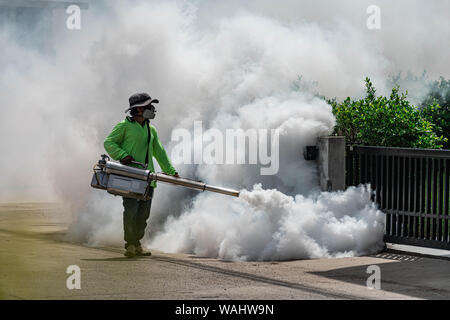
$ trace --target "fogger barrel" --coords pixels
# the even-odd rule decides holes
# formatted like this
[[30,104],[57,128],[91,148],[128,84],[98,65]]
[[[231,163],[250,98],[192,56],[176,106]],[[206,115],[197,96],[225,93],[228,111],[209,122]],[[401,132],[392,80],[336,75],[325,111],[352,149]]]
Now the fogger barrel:
[[[102,155],[102,159],[100,159],[94,168],[94,175],[91,182],[92,187],[106,190],[112,194],[144,200],[150,199],[151,195],[149,183],[152,181],[157,181],[170,184],[177,185],[192,189],[203,191],[208,191],[239,197],[239,191],[231,189],[213,186],[208,185],[200,181],[196,181],[184,178],[171,176],[163,173],[155,173],[150,170],[127,166],[110,160],[106,155]],[[145,167],[142,163],[134,162],[135,163]]]

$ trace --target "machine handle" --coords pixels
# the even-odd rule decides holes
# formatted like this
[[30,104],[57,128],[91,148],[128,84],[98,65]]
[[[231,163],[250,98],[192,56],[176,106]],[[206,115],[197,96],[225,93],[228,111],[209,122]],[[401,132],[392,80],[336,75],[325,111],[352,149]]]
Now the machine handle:
[[103,154],[102,153],[101,158],[98,162],[99,167],[100,166],[104,166],[106,163],[106,161],[110,161],[110,157],[105,154]]
[[147,165],[144,164],[140,162],[136,161],[131,161],[132,164],[140,165],[141,166],[145,169],[147,169]]

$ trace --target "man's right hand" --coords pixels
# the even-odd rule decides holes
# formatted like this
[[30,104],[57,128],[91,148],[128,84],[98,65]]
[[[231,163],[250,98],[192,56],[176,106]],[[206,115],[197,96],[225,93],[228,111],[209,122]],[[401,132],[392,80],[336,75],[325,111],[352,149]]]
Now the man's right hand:
[[120,163],[124,165],[132,164],[130,163],[135,160],[133,158],[133,157],[129,155],[120,160]]

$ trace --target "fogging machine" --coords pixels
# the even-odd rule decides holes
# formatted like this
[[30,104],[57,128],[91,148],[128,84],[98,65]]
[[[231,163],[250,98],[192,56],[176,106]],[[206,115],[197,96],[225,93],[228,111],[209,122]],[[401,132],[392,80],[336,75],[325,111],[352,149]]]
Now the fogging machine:
[[202,182],[179,177],[172,176],[162,173],[154,173],[147,169],[145,164],[134,161],[131,163],[140,166],[143,168],[132,167],[113,161],[106,155],[102,155],[100,160],[94,165],[94,173],[92,178],[91,187],[104,190],[111,194],[141,200],[149,200],[152,195],[150,181],[156,181],[184,187],[201,191],[209,191],[223,194],[231,196],[239,197],[239,191],[225,188],[208,185]]

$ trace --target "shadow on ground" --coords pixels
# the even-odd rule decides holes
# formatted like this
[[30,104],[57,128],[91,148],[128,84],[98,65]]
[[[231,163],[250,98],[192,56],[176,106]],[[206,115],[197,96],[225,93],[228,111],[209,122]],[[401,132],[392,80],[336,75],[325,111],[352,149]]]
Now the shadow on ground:
[[[441,299],[450,300],[450,261],[444,259],[432,258],[384,252],[374,256],[378,258],[387,259],[386,263],[382,263],[376,264],[380,267],[381,273],[381,289],[387,291],[401,294],[423,299]],[[364,284],[372,273],[367,273],[368,265],[363,266],[349,267],[322,272],[309,272],[312,274],[336,280],[359,285]]]

